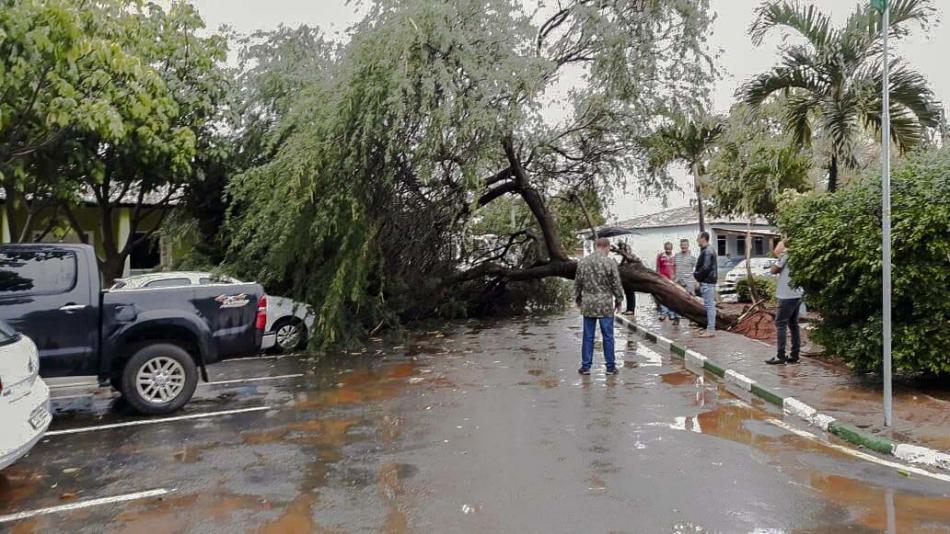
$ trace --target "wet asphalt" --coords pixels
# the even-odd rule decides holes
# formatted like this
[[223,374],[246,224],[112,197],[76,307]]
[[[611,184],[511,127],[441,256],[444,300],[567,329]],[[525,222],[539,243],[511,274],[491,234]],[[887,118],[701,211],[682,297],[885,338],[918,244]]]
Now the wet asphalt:
[[[569,315],[455,323],[441,331],[422,334],[400,346],[371,341],[363,351],[314,358],[301,356],[228,362],[211,367],[213,381],[282,376],[266,381],[200,386],[194,401],[176,416],[246,409],[255,411],[49,436],[24,459],[0,473],[0,516],[155,490],[165,494],[0,522],[0,531],[23,532],[674,532],[830,533],[835,532],[950,532],[950,484],[852,457],[769,423],[782,415],[755,400],[739,398],[710,376],[697,377],[617,327],[617,348],[624,365],[619,376],[605,376],[599,354],[591,377],[577,375],[580,320]],[[73,410],[54,419],[53,431],[137,421],[108,390],[59,402]]]

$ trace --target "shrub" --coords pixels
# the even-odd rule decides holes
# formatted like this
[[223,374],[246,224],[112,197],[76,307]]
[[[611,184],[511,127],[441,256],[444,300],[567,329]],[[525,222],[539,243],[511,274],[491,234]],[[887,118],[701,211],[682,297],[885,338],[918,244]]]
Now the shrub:
[[[757,297],[771,302],[775,302],[776,286],[776,280],[772,278],[760,276],[754,276],[752,280],[755,288]],[[736,291],[739,302],[752,302],[749,280],[747,276],[739,279],[736,284]]]
[[[857,371],[880,371],[882,361],[882,274],[881,189],[878,177],[869,176],[832,194],[812,194],[784,199],[780,210],[779,225],[789,236],[789,261],[792,279],[805,290],[807,304],[824,318],[815,333],[815,339],[843,358]],[[892,175],[893,362],[895,373],[950,374],[950,267],[950,148],[914,154],[897,166]]]

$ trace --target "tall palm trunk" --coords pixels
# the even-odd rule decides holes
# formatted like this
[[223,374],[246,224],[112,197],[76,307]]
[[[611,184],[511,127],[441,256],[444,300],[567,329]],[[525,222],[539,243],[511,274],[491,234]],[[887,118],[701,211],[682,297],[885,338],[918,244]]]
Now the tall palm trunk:
[[838,174],[838,168],[837,153],[833,153],[831,159],[829,166],[828,183],[828,192],[835,192],[837,188]]
[[699,227],[700,232],[705,232],[705,217],[704,212],[703,199],[700,184],[700,179],[697,167],[694,163],[691,167],[694,179],[694,186],[698,209]]

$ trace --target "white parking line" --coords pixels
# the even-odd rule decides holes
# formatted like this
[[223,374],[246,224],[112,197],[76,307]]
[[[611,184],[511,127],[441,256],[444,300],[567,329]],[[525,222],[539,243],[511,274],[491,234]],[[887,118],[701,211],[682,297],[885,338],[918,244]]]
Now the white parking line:
[[258,407],[194,414],[163,418],[138,420],[119,423],[92,426],[50,431],[46,433],[46,436],[53,436],[88,432],[118,428],[147,425],[188,420],[223,416],[268,410],[273,408],[269,406],[262,406]]
[[233,384],[258,381],[264,381],[286,379],[302,377],[305,374],[300,373],[294,374],[260,377],[245,378],[228,380],[214,381],[203,383],[199,383],[199,385],[208,386],[216,385]]
[[163,496],[176,490],[160,488],[151,490],[115,496],[94,499],[22,512],[0,516],[0,523],[12,522],[37,516],[86,508],[102,505],[154,497]]
[[243,361],[266,360],[274,360],[286,358],[291,357],[299,357],[304,353],[291,353],[289,354],[247,357],[228,359],[218,362],[218,364],[223,363],[238,362]]
[[855,449],[824,441],[814,434],[806,431],[800,430],[778,419],[770,418],[766,421],[776,426],[801,437],[817,441],[828,447],[839,451],[854,457],[896,469],[907,473],[911,473],[932,478],[946,482],[950,482],[950,476],[933,472],[907,465],[882,459]]

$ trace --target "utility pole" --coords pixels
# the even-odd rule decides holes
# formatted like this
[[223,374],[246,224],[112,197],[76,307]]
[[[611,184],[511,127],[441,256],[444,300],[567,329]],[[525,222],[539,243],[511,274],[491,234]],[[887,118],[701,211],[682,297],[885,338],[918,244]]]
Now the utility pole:
[[890,186],[890,126],[889,103],[889,56],[888,52],[889,4],[888,0],[872,0],[872,6],[881,12],[882,20],[883,59],[882,116],[882,231],[883,242],[882,267],[883,272],[882,289],[882,296],[883,318],[882,316],[884,423],[885,427],[892,426],[892,311],[891,300],[892,296],[891,263],[891,209]]

